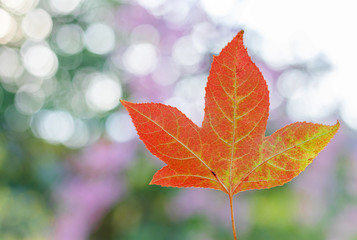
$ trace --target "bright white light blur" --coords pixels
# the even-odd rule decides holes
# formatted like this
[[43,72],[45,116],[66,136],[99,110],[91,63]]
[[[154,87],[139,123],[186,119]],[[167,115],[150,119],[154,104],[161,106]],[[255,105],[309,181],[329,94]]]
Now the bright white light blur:
[[106,131],[109,137],[113,140],[119,142],[126,142],[131,140],[135,138],[136,136],[136,131],[134,126],[128,113],[121,112],[118,112],[111,114],[108,118],[106,122]]
[[174,96],[164,101],[164,104],[174,107],[175,107],[178,109],[194,122],[196,125],[200,126],[202,122],[203,117],[201,117],[198,113],[197,109],[188,101],[180,97],[174,97]]
[[160,35],[158,31],[154,26],[148,24],[144,24],[138,26],[133,29],[130,35],[130,39],[132,43],[141,43],[145,42],[150,43],[154,45],[157,45],[160,39]]
[[237,2],[234,0],[219,0],[221,1],[213,0],[202,0],[200,1],[203,8],[212,18],[220,18],[226,16],[231,12],[236,12],[232,10],[235,10],[234,5]]
[[22,28],[27,37],[33,40],[39,41],[44,39],[49,35],[52,30],[53,25],[51,16],[44,10],[42,9],[34,9],[34,10],[30,12],[23,18],[22,23]]
[[63,142],[67,147],[74,148],[79,148],[83,147],[88,143],[90,136],[89,130],[87,126],[82,120],[78,119],[74,119],[74,130],[72,135],[71,136],[67,141]]
[[164,102],[167,104],[176,107],[184,113],[196,124],[200,126],[202,122],[204,114],[204,102],[205,88],[207,80],[207,75],[200,75],[193,77],[185,78],[178,82],[174,90],[173,97]]
[[20,56],[17,50],[10,48],[3,47],[1,48],[0,49],[0,76],[3,77],[2,81],[6,81],[5,77],[6,78],[10,78],[11,81],[15,78],[19,77],[22,73],[23,71],[23,67],[21,61]]
[[155,69],[158,59],[155,47],[151,44],[147,43],[138,43],[140,44],[135,44],[130,46],[126,51],[124,54],[123,59],[124,65],[129,72],[136,75],[146,75],[150,73]]
[[270,110],[270,112],[274,110],[279,107],[282,103],[284,99],[283,98],[276,90],[274,91],[268,90],[270,91],[269,95],[270,101],[269,99],[270,105],[269,112]]
[[16,32],[17,25],[14,19],[8,12],[1,8],[0,9],[0,44],[5,44],[11,41],[14,36],[15,36]]
[[75,130],[75,126],[74,121],[72,117],[68,112],[62,111],[43,110],[34,115],[32,120],[31,127],[34,134],[43,139],[51,143],[63,143],[69,140],[73,134]]
[[[319,47],[311,40],[313,35],[309,35],[310,29],[316,32],[320,31],[322,26],[316,26],[316,23],[320,22],[320,17],[324,15],[324,11],[329,4],[321,1],[314,1],[312,4],[311,1],[304,0],[296,2],[292,2],[280,0],[266,1],[259,0],[257,1],[243,1],[238,9],[237,7],[236,17],[237,21],[247,27],[247,29],[252,29],[264,38],[260,46],[256,45],[257,49],[255,51],[259,53],[268,64],[277,69],[288,65],[297,63],[301,61],[305,61],[309,58],[316,56],[319,52]],[[319,12],[317,18],[315,6],[316,2],[320,2],[318,9],[324,6],[324,10]],[[301,19],[301,13],[304,13],[304,17]],[[309,46],[307,48],[303,46]]]
[[39,86],[33,84],[29,84],[21,87],[17,92],[15,96],[15,105],[18,111],[26,115],[31,115],[40,110],[44,104],[45,96],[43,92],[39,87]]
[[53,11],[62,14],[68,14],[75,10],[79,5],[81,2],[81,0],[51,0],[49,1]]
[[[351,69],[348,72],[347,69],[342,69],[339,71],[335,71],[335,74],[330,74],[330,79],[336,83],[333,87],[339,103],[340,107],[339,111],[342,118],[347,125],[353,129],[357,131],[357,109],[356,105],[357,101],[357,96],[356,92],[357,86],[357,82],[353,75],[353,69]],[[340,71],[344,70],[343,72]],[[356,53],[357,55],[357,50]]]
[[79,52],[83,49],[83,32],[82,28],[78,25],[74,24],[67,24],[69,25],[64,25],[60,27],[56,34],[56,42],[58,46],[64,53],[69,54],[75,54]]
[[357,117],[356,102],[352,103],[350,103],[344,104],[340,110],[340,112],[341,116],[346,124],[350,127],[355,130],[357,130]]
[[180,76],[180,72],[177,66],[172,60],[173,59],[161,59],[158,65],[161,67],[156,68],[152,75],[153,80],[158,84],[164,86],[170,85],[176,82]]
[[103,24],[99,23],[95,23],[95,24],[90,25],[86,31],[85,32],[85,41],[87,49],[92,52],[96,54],[106,54],[113,50],[113,49],[115,45],[115,34],[113,30],[110,26]]
[[[227,37],[223,36],[222,32],[217,30],[216,26],[212,23],[207,21],[208,22],[201,22],[194,25],[191,33],[191,37],[194,45],[200,52],[207,52],[214,51],[215,54],[219,53],[226,42],[224,44],[220,44],[220,42],[225,40],[226,38]],[[217,52],[216,50],[217,47]]]
[[177,40],[174,45],[172,50],[175,61],[184,66],[197,66],[202,59],[202,55],[201,54],[195,46],[190,36],[186,36]]
[[52,76],[56,73],[58,66],[58,60],[56,54],[50,49],[46,46],[42,45],[34,45],[25,50],[23,57],[23,60],[26,70],[33,75],[37,77],[46,78],[48,78]]
[[306,73],[303,72],[298,70],[288,70],[281,74],[278,79],[277,86],[279,92],[283,97],[288,98],[295,98],[298,92],[302,93],[301,92],[301,91],[304,87],[307,79]]
[[38,0],[1,0],[2,4],[3,4],[12,12],[16,14],[21,15],[26,13],[33,8],[38,4]]
[[254,52],[258,53],[271,67],[279,69],[292,65],[311,62],[319,57],[323,57],[325,61],[331,65],[331,70],[320,79],[313,79],[319,83],[314,85],[306,84],[300,89],[295,91],[293,89],[297,81],[286,82],[279,88],[290,88],[293,92],[293,99],[288,99],[288,114],[295,119],[300,119],[304,116],[308,116],[314,120],[336,112],[336,108],[340,106],[340,114],[344,121],[352,128],[356,129],[356,124],[357,108],[352,106],[356,106],[356,95],[355,90],[357,86],[355,77],[355,72],[357,49],[357,33],[354,25],[357,21],[355,10],[357,5],[355,1],[343,0],[338,2],[319,0],[314,1],[304,0],[296,1],[274,0],[270,1],[260,0],[253,1],[243,0],[231,15],[232,22],[239,23],[245,30],[253,32],[262,39],[256,42]]
[[[350,1],[344,1],[337,3],[333,1],[322,1],[324,0],[311,1],[307,0],[295,1],[274,0],[270,1],[259,0],[255,1],[242,1],[240,6],[235,14],[236,21],[260,35],[263,39],[262,43],[258,50],[264,59],[272,66],[278,68],[308,60],[316,56],[321,52],[329,51],[328,55],[332,54],[330,53],[341,55],[341,49],[332,46],[342,45],[337,43],[341,41],[345,41],[352,42],[349,37],[341,37],[345,34],[351,35],[350,27],[350,23],[355,22],[356,16],[353,10],[356,6],[354,2]],[[333,33],[338,29],[338,34]],[[303,12],[304,17],[300,17]]]
[[10,30],[12,18],[10,14],[6,11],[0,8],[0,22],[2,23],[0,29],[0,38],[2,38],[8,34]]
[[56,89],[56,87],[58,87],[57,83],[57,79],[53,78],[48,78],[50,79],[46,79],[41,82],[41,89],[43,90],[45,97],[46,97],[50,96],[55,93]]
[[166,0],[137,0],[138,3],[145,8],[150,10],[154,10],[158,8],[164,4],[165,4]]
[[165,11],[164,18],[166,21],[171,22],[177,24],[179,24],[185,21],[190,11],[190,7],[188,2],[184,1],[173,1],[169,4],[167,5],[168,9]]
[[176,85],[173,95],[177,97],[180,97],[189,101],[195,104],[202,106],[202,110],[204,108],[202,104],[204,104],[205,87],[207,82],[207,76],[205,75],[199,75],[197,76],[185,78],[179,81]]
[[313,79],[317,81],[311,81],[311,83],[307,85],[305,89],[301,89],[296,92],[294,98],[288,100],[287,109],[288,114],[293,120],[300,121],[305,121],[320,122],[327,119],[333,112],[337,105],[334,94],[333,82],[318,81],[320,79]]
[[276,89],[277,87],[272,80],[273,78],[270,72],[265,70],[264,68],[261,68],[261,73],[262,71],[263,76],[267,83],[269,92],[269,104],[270,102],[269,111],[271,112],[273,111],[280,106],[284,99],[283,98],[279,93],[277,89]]
[[107,75],[101,74],[95,74],[91,80],[88,87],[86,91],[86,100],[89,107],[93,110],[99,112],[103,112],[108,111],[112,109],[117,106],[122,95],[122,89],[120,84],[118,81]]

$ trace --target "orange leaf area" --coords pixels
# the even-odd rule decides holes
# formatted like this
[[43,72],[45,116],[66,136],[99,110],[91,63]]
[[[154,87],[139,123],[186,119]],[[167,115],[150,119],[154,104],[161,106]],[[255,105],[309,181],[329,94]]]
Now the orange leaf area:
[[268,188],[281,185],[289,181],[305,169],[328,143],[340,127],[338,122],[332,126],[302,122],[298,122],[287,126],[277,131],[269,137],[265,136],[266,126],[269,113],[269,92],[265,81],[260,71],[251,60],[243,44],[243,31],[241,31],[213,60],[206,88],[205,105],[205,115],[201,128],[196,125],[176,108],[158,103],[144,103],[138,104],[125,101],[121,101],[130,114],[141,140],[143,141],[150,152],[167,164],[154,175],[151,184],[174,187],[197,187],[219,189],[232,196],[241,191]]

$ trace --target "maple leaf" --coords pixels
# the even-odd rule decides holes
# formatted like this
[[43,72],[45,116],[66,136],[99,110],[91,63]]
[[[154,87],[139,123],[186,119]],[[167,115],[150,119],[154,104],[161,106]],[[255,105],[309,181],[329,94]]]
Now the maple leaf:
[[[154,175],[151,184],[174,187],[197,187],[218,189],[229,195],[232,209],[232,196],[239,192],[247,190],[269,188],[281,185],[289,181],[305,169],[327,144],[337,131],[339,127],[339,122],[332,126],[302,122],[298,122],[287,126],[277,131],[270,136],[265,136],[266,126],[269,113],[269,93],[266,82],[258,68],[251,60],[243,44],[243,30],[220,52],[219,56],[214,56],[206,88],[205,103],[205,113],[202,128],[196,125],[176,108],[158,103],[144,103],[138,104],[125,101],[121,101],[129,113],[140,137],[150,152],[167,164]],[[232,219],[234,223],[232,210]]]

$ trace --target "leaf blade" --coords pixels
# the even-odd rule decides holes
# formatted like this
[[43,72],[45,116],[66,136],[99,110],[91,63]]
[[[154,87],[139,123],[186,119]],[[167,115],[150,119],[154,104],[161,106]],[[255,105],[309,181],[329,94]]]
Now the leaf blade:
[[[264,137],[269,108],[269,92],[265,81],[259,70],[251,60],[243,44],[243,30],[220,52],[219,56],[214,57],[206,89],[205,115],[202,127],[207,132],[212,134],[207,134],[208,142],[214,142],[215,138],[221,141],[215,142],[214,146],[207,146],[205,150],[206,154],[205,158],[211,159],[210,163],[212,168],[216,170],[217,174],[226,186],[231,186],[243,176],[247,166],[240,162],[249,162],[250,157],[257,154],[260,143]],[[216,148],[222,149],[220,156],[214,153]],[[234,176],[232,171],[240,173]]]
[[[254,189],[270,188],[284,184],[301,173],[326,146],[339,129],[340,125],[338,121],[335,125],[330,126],[319,124],[301,122],[297,122],[284,127],[264,139],[261,149],[260,163],[252,171],[248,173],[245,179],[241,184],[241,188],[237,187],[236,191],[244,191]],[[278,178],[271,176],[279,176]],[[268,179],[265,181],[262,179]]]
[[[199,133],[200,128],[176,108],[156,103],[148,103],[136,104],[121,100],[121,102],[128,111],[131,117],[141,139],[150,152],[159,158],[176,171],[174,173],[189,176],[193,170],[197,174],[207,178],[207,182],[205,182],[205,187],[211,187],[217,189],[217,184],[212,184],[211,180],[212,176],[211,170],[204,161],[201,156],[202,152],[201,142]],[[199,182],[196,187],[201,186],[202,182]],[[171,181],[169,186],[175,186]],[[161,181],[160,186],[166,182]]]
[[211,177],[199,175],[189,174],[185,174],[177,172],[168,166],[164,166],[164,167],[155,173],[150,183],[152,186],[152,184],[170,187],[193,187],[206,188],[210,188],[218,190],[222,190],[222,187],[213,174]]

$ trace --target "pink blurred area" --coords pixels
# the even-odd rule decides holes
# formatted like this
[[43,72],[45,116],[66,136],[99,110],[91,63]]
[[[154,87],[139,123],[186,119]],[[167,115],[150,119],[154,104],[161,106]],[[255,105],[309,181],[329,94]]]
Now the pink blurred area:
[[65,179],[65,181],[58,186],[54,194],[54,198],[57,203],[57,217],[55,221],[55,226],[54,239],[61,240],[76,240],[87,239],[90,233],[96,226],[100,220],[113,204],[119,201],[121,196],[126,192],[125,177],[121,176],[128,166],[134,155],[135,147],[133,143],[117,144],[102,141],[85,150],[82,155],[77,158],[73,158],[70,163],[71,171]]

